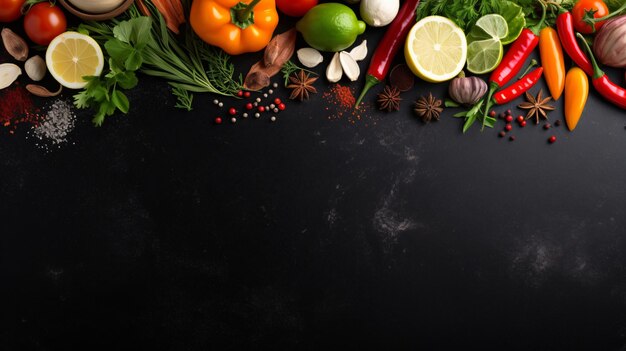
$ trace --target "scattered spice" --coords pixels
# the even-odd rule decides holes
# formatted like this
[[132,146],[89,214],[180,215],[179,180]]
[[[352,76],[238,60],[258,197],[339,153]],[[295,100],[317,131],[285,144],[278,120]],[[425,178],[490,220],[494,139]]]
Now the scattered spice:
[[555,143],[557,139],[556,136],[552,135],[554,136],[550,136],[550,138],[548,140],[549,143],[551,144]]
[[427,123],[433,120],[439,120],[440,115],[443,111],[442,102],[441,100],[436,98],[430,92],[428,97],[421,96],[416,102],[414,107],[414,111],[423,121]]
[[535,118],[535,124],[539,124],[540,117],[541,118],[547,119],[547,111],[551,111],[555,109],[555,107],[548,104],[553,98],[549,97],[543,98],[543,93],[541,89],[536,97],[534,97],[528,92],[524,93],[527,101],[519,105],[518,104],[518,108],[525,109],[529,110],[526,116],[526,119]]
[[68,142],[67,136],[74,130],[76,119],[71,104],[61,99],[57,99],[50,107],[46,115],[40,123],[34,127],[33,134],[36,138],[42,141],[47,141],[54,145],[58,145]]
[[352,90],[349,86],[344,86],[340,84],[332,84],[329,89],[323,92],[322,97],[325,102],[325,110],[330,114],[326,117],[330,120],[335,120],[344,119],[353,124],[360,122],[365,121],[365,127],[371,124],[376,125],[376,120],[365,120],[371,117],[366,113],[375,108],[375,106],[365,103],[360,104],[355,108],[356,99]]
[[17,125],[22,123],[37,124],[42,117],[34,103],[30,94],[18,83],[4,90],[0,91],[0,125],[11,129],[11,133],[15,129]]
[[410,90],[414,85],[415,76],[410,69],[406,64],[399,64],[394,66],[390,73],[389,80],[390,85],[398,88],[402,92]]
[[317,93],[317,89],[312,85],[319,77],[311,77],[308,73],[301,69],[297,74],[292,75],[289,79],[291,83],[286,88],[293,89],[290,96],[290,99],[296,99],[301,101],[308,100],[311,93]]
[[400,108],[400,101],[402,100],[400,97],[400,90],[395,86],[391,86],[387,85],[384,89],[378,96],[377,102],[380,110],[384,110],[388,112],[394,111],[398,111]]

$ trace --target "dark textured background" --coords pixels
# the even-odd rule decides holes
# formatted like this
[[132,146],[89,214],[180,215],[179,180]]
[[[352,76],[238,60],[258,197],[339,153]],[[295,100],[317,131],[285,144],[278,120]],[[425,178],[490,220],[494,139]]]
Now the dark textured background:
[[[625,350],[626,336],[625,212],[626,208],[626,136],[624,112],[604,102],[593,92],[577,131],[569,134],[564,125],[547,132],[531,123],[524,129],[515,128],[516,142],[496,137],[503,124],[482,133],[475,127],[464,136],[449,109],[440,122],[424,125],[411,114],[411,100],[430,91],[443,98],[446,86],[420,83],[404,97],[401,112],[388,114],[371,111],[353,124],[346,116],[331,121],[321,93],[305,104],[291,103],[274,125],[266,118],[216,126],[211,121],[219,113],[211,103],[212,96],[199,96],[192,114],[177,110],[165,84],[143,76],[139,88],[131,92],[132,113],[107,119],[103,128],[91,127],[89,113],[81,113],[69,145],[47,153],[37,147],[24,128],[0,138],[0,350],[141,349],[164,350],[281,349],[498,348],[512,350]],[[236,61],[242,71],[260,55],[248,55]],[[371,51],[384,30],[368,30]],[[562,100],[550,119],[562,118]],[[552,133],[559,138],[554,146],[545,142]],[[318,90],[328,90],[324,79],[319,79]],[[286,90],[281,87],[276,95],[285,98]],[[379,87],[367,97],[371,104]]]

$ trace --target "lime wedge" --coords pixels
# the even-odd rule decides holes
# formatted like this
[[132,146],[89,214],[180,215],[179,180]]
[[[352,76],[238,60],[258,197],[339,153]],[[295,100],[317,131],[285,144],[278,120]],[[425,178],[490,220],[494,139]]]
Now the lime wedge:
[[480,17],[477,21],[471,30],[469,36],[473,39],[484,39],[493,38],[502,39],[507,37],[509,31],[507,22],[505,18],[500,15],[496,14],[491,14]]
[[480,40],[471,42],[468,46],[467,59],[467,70],[475,74],[484,74],[493,71],[500,63],[503,56],[503,47],[499,39],[493,38]]

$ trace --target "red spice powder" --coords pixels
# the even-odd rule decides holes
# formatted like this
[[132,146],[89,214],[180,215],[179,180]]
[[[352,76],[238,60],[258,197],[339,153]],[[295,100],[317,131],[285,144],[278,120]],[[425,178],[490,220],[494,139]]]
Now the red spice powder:
[[18,124],[24,123],[28,123],[36,126],[42,118],[39,110],[35,105],[29,92],[18,83],[0,91],[0,125],[12,130],[8,131],[12,134]]
[[[330,114],[327,118],[331,120],[347,118],[348,122],[353,124],[365,118],[371,119],[365,112],[371,109],[365,103],[361,103],[357,108],[354,108],[356,101],[354,94],[351,88],[347,86],[343,86],[339,84],[335,84],[322,94],[322,97],[326,103],[325,111],[329,111]],[[376,124],[374,120],[371,124]]]

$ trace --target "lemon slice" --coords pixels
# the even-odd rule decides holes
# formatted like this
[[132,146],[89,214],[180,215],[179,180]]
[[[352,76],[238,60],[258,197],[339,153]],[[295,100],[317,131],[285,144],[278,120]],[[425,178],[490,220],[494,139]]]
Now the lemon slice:
[[79,89],[84,87],[88,83],[81,77],[88,76],[99,76],[103,70],[104,62],[104,57],[101,49],[95,40],[87,35],[76,32],[69,31],[61,34],[54,38],[49,45],[46,52],[46,61],[47,67],[52,76],[63,86],[72,89]]
[[467,53],[467,47],[465,35],[461,29],[449,19],[439,16],[428,16],[416,23],[409,32],[405,46],[405,58],[409,67],[415,75],[428,82],[442,82],[456,77],[465,65]]

